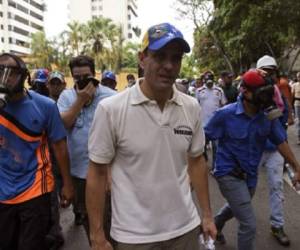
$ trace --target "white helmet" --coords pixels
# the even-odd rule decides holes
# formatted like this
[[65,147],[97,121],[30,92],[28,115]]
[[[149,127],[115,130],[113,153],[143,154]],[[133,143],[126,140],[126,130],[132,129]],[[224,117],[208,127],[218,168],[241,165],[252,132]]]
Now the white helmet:
[[259,59],[258,59],[257,63],[256,68],[276,68],[278,67],[275,59],[272,57],[268,55],[264,55],[264,56]]

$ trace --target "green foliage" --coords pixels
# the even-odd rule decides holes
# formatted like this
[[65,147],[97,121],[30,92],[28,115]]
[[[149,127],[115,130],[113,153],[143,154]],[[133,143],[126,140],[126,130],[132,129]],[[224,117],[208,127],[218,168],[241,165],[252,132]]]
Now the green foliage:
[[51,41],[47,40],[44,33],[37,33],[33,35],[32,46],[32,60],[34,61],[35,67],[45,67],[51,69],[51,65],[55,64],[57,68],[67,73],[69,72],[68,63],[71,57],[83,54],[88,55],[94,58],[96,63],[96,68],[102,71],[108,69],[118,72],[123,68],[137,68],[137,45],[131,43],[124,45],[124,40],[121,27],[113,23],[111,19],[103,18],[91,19],[87,24],[83,24],[76,22],[69,23],[68,28]]
[[32,35],[31,51],[32,49],[31,59],[32,57],[32,63],[31,67],[36,68],[40,67],[49,68],[51,67],[51,62],[52,64],[54,60],[53,56],[54,52],[53,43],[47,40],[44,32],[38,32]]
[[[288,0],[283,1],[277,0],[218,0],[211,1],[214,7],[213,9],[204,8],[203,6],[207,6],[207,1],[195,0],[176,0],[177,3],[181,4],[187,16],[191,17],[195,26],[195,31],[194,35],[195,45],[193,52],[200,68],[206,66],[218,71],[225,69],[231,69],[236,72],[249,68],[260,57],[266,53],[275,57],[279,63],[283,64],[292,49],[300,45],[300,1]],[[208,11],[200,15],[193,15],[199,8],[203,12]],[[206,20],[201,17],[208,16]]]

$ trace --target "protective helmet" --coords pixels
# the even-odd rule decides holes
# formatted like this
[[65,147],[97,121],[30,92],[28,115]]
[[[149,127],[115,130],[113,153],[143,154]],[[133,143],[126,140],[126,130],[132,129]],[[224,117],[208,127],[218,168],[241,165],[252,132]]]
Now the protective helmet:
[[46,69],[39,69],[34,73],[33,82],[35,83],[37,82],[42,83],[46,83],[48,79],[48,77],[49,71]]
[[102,75],[102,80],[106,79],[110,79],[114,81],[116,81],[116,77],[114,73],[111,71],[104,71]]
[[252,88],[257,88],[262,86],[266,84],[266,82],[262,75],[257,71],[252,69],[248,71],[241,77],[242,79],[242,86]]
[[265,68],[272,68],[270,69],[276,68],[278,67],[275,59],[272,57],[268,55],[264,55],[264,56],[260,58],[257,62],[256,68],[260,68],[258,69]]

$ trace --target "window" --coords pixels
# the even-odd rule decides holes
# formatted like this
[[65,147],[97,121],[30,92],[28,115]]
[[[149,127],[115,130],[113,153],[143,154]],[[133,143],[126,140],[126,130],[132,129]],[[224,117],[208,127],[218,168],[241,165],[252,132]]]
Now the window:
[[1,30],[5,29],[4,28],[4,25],[1,24]]
[[29,10],[21,5],[19,3],[17,6],[17,9],[27,14],[29,13]]
[[10,36],[9,38],[9,43],[12,44],[13,44],[13,40]]
[[3,44],[4,42],[4,37],[1,37],[1,40]]
[[3,17],[3,12],[0,11],[0,17]]
[[16,8],[17,5],[16,4],[14,1],[9,0],[8,2],[8,6],[15,8]]
[[13,27],[13,31],[24,36],[28,36],[31,34],[29,32],[17,27]]
[[30,23],[31,27],[32,27],[40,31],[43,31],[43,27],[35,23],[32,22]]
[[128,25],[128,29],[132,29],[130,28],[132,27],[130,23]]
[[128,20],[131,20],[131,16],[132,15],[128,14]]
[[30,4],[36,8],[42,11],[44,11],[44,5],[42,5],[33,0],[30,0]]
[[32,11],[30,11],[30,14],[31,16],[36,18],[42,21],[43,21],[43,16],[40,15]]
[[19,22],[24,24],[29,25],[29,21],[24,18],[21,17],[17,15],[15,15],[15,20]]
[[128,38],[131,39],[132,37],[132,33],[128,33]]

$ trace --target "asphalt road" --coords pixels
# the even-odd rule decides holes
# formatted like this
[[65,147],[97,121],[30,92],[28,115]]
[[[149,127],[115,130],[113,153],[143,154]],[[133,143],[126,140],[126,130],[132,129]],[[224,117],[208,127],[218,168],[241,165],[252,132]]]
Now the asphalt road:
[[[268,190],[266,174],[265,169],[260,169],[260,176],[256,193],[253,202],[255,209],[257,220],[257,227],[256,250],[278,250],[286,248],[281,246],[280,246],[270,234],[269,215]],[[291,187],[286,181],[284,187],[285,202],[284,206],[285,210],[285,231],[289,235],[291,242],[291,246],[287,249],[292,250],[300,250],[300,239],[299,235],[300,223],[300,196]],[[75,226],[73,220],[73,216],[71,208],[61,211],[61,223],[63,227],[63,231],[65,238],[65,245],[61,248],[64,250],[81,250],[90,249],[88,243],[86,235],[82,226]],[[216,250],[229,250],[236,249],[237,231],[237,224],[234,219],[227,223],[224,229],[224,233],[227,241],[226,245],[216,246]],[[220,193],[215,180],[210,176],[210,193],[212,208],[215,214],[222,205],[225,202]],[[300,146],[296,145],[295,127],[289,127],[289,143],[293,150],[298,160],[300,161]]]

